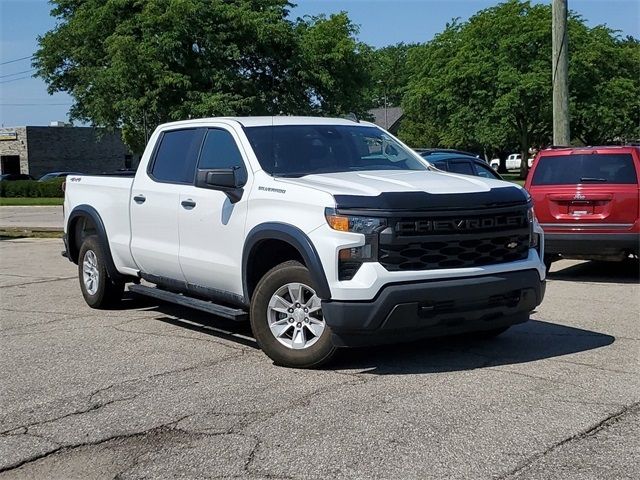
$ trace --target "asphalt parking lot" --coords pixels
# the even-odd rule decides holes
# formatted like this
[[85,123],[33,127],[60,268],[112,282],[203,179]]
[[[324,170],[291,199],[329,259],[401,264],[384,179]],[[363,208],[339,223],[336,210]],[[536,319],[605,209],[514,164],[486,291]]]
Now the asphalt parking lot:
[[451,339],[348,351],[323,371],[301,371],[276,367],[254,346],[249,328],[190,311],[129,297],[120,310],[96,311],[86,307],[78,288],[75,266],[60,256],[60,239],[15,239],[0,242],[0,479],[19,478],[313,478],[533,478],[537,479],[640,478],[640,289],[637,265],[562,261],[554,264],[545,301],[529,321],[490,341]]

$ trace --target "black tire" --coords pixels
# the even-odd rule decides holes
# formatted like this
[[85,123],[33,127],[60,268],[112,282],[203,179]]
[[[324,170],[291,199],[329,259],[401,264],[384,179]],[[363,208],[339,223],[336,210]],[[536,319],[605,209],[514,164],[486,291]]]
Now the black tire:
[[[113,306],[121,300],[124,289],[124,282],[120,281],[114,281],[109,275],[106,266],[106,254],[99,237],[92,235],[85,238],[81,246],[78,258],[78,272],[80,285],[83,296],[86,302],[91,308],[102,309],[108,308]],[[88,254],[90,257],[93,252],[96,265],[97,277],[97,287],[94,292],[90,292],[84,280],[84,262]]]
[[328,362],[333,356],[337,349],[333,344],[331,331],[329,326],[325,324],[324,329],[313,344],[303,349],[293,349],[281,344],[271,332],[267,313],[272,296],[282,287],[290,283],[301,283],[316,290],[307,267],[296,261],[288,261],[274,267],[266,273],[258,283],[252,297],[250,312],[251,327],[258,344],[265,354],[271,358],[277,365],[298,368],[310,368],[317,367]]

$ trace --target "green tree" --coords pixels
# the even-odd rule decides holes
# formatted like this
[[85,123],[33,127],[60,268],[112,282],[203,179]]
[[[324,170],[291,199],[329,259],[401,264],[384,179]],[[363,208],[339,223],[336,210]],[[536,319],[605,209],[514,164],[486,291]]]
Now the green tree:
[[350,20],[345,11],[328,17],[321,15],[297,20],[295,30],[298,41],[295,59],[296,85],[302,88],[305,102],[308,106],[308,112],[325,115],[334,115],[353,113],[360,116],[366,113],[368,106],[365,90],[370,83],[370,69],[369,64],[370,47],[355,39],[359,29]]
[[588,28],[581,22],[573,21],[570,25],[570,37],[573,47],[570,51],[570,105],[572,134],[580,142],[586,145],[600,145],[623,141],[640,139],[640,43],[635,39],[630,37],[623,39],[615,32],[604,26]]
[[397,44],[388,46],[377,49],[371,51],[370,58],[370,70],[371,74],[370,85],[370,102],[371,106],[380,107],[384,106],[386,100],[387,106],[399,106],[410,79],[410,71],[408,67],[408,53],[417,44],[411,44],[399,43]]
[[[453,21],[430,42],[411,50],[409,54],[411,77],[403,102],[405,117],[400,135],[412,144],[463,148],[500,155],[503,159],[509,150],[517,148],[525,159],[531,146],[538,147],[550,145],[552,136],[551,30],[551,9],[549,5],[533,4],[527,1],[510,0],[495,7],[480,11],[466,22]],[[639,89],[640,57],[637,40],[617,38],[614,32],[603,27],[588,28],[578,15],[571,14],[569,21],[571,120],[572,134],[576,140],[590,144],[637,136],[640,122]],[[522,162],[521,177],[527,174],[527,162]]]
[[122,128],[125,141],[136,151],[140,151],[148,135],[157,124],[167,121],[204,116],[319,112],[323,114],[336,114],[361,109],[368,76],[363,46],[354,40],[355,28],[343,14],[330,17],[291,21],[288,17],[291,4],[285,0],[52,0],[52,14],[58,22],[55,28],[39,38],[39,46],[34,63],[50,92],[67,91],[75,98],[70,113],[71,118],[110,128]]
[[[404,102],[406,118],[403,125],[402,135],[408,142],[481,150],[499,150],[505,146],[518,146],[523,158],[527,158],[529,148],[548,136],[551,123],[550,45],[551,31],[548,6],[515,1],[510,1],[482,11],[463,24],[454,20],[431,42],[413,50],[410,54],[410,65],[414,74],[408,87]],[[528,166],[523,161],[523,176]]]

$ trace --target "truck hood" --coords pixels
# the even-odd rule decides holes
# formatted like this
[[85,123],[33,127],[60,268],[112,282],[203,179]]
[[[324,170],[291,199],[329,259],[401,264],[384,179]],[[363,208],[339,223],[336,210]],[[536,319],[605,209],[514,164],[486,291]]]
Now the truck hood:
[[392,209],[451,209],[462,208],[469,209],[508,204],[526,204],[529,198],[520,186],[503,181],[463,175],[458,175],[445,172],[423,171],[362,171],[306,175],[299,178],[278,178],[279,182],[293,184],[322,191],[332,195],[338,208]]
[[290,183],[323,191],[333,195],[354,195],[377,196],[384,192],[422,192],[438,194],[485,192],[493,188],[513,186],[513,184],[502,181],[470,176],[450,174],[445,172],[423,171],[364,171],[360,172],[351,172],[315,174],[297,178],[278,178],[279,182]]

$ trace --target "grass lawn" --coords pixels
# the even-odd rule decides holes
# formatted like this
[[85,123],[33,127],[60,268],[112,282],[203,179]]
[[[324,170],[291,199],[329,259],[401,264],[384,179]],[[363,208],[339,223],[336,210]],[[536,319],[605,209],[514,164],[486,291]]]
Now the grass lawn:
[[0,206],[49,206],[62,205],[64,198],[48,197],[0,197]]
[[523,186],[525,182],[526,181],[519,178],[519,173],[508,173],[504,174],[501,174],[501,175],[505,181],[516,183],[522,186]]

